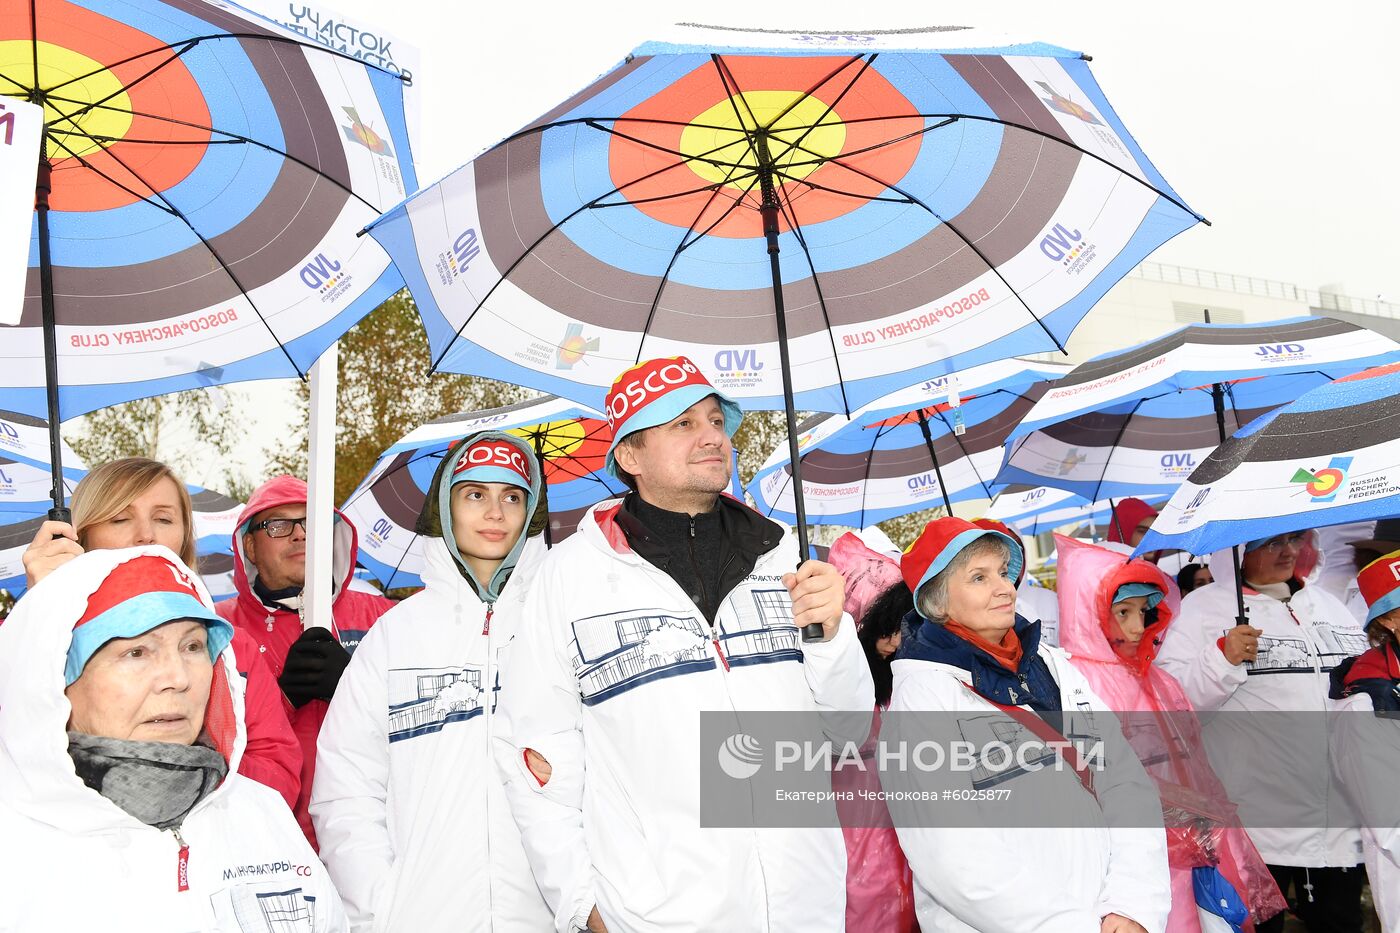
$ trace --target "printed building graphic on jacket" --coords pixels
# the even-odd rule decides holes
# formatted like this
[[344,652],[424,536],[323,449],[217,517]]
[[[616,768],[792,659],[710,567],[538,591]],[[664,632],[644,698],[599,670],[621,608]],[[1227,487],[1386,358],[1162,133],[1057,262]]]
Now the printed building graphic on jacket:
[[456,667],[392,669],[388,671],[389,739],[390,743],[440,731],[447,723],[464,721],[482,713],[484,706],[483,670],[479,667],[469,665]]
[[[210,899],[223,928],[237,930],[241,933],[302,933],[316,928],[315,919],[316,897],[306,893],[300,888],[261,891],[251,887],[245,886],[221,891]],[[278,887],[275,883],[264,886]]]
[[[592,705],[654,680],[715,668],[709,628],[693,615],[681,615],[657,609],[606,614],[577,620],[573,624],[575,651],[574,668],[583,702]],[[718,640],[730,667],[801,659],[797,630],[792,621],[790,600],[786,589],[737,591],[732,597],[740,629],[730,632],[721,624]]]
[[[1280,637],[1266,634],[1259,637],[1256,660],[1244,662],[1248,675],[1291,673],[1314,673],[1314,658],[1305,635],[1301,633],[1296,637]],[[1318,644],[1317,660],[1323,673],[1328,672],[1344,659],[1355,656],[1365,651],[1370,646],[1363,633],[1337,630],[1327,624],[1313,624],[1312,633]]]

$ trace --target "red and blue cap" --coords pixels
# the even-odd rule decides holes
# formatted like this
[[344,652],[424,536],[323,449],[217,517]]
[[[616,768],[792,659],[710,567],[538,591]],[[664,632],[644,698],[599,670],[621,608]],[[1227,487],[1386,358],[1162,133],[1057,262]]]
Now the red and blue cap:
[[632,433],[666,423],[676,418],[693,405],[711,395],[716,397],[723,413],[726,433],[732,438],[742,422],[742,411],[737,403],[713,387],[696,365],[685,355],[649,360],[626,370],[614,382],[606,398],[607,415],[613,436],[606,458],[606,470],[620,480],[613,454],[619,442]]
[[1368,606],[1367,623],[1400,606],[1400,550],[1395,550],[1369,563],[1359,572],[1357,579],[1360,592]]
[[233,638],[233,627],[203,601],[190,572],[180,563],[158,555],[144,554],[118,564],[88,598],[86,610],[74,626],[65,667],[65,685],[71,685],[79,678],[92,655],[113,638],[134,638],[170,621],[188,619],[203,622],[208,630],[207,646],[211,660],[215,661]]
[[950,516],[931,521],[902,557],[900,562],[901,572],[911,593],[917,595],[920,588],[948,566],[960,552],[980,538],[990,536],[1007,544],[1009,551],[1008,569],[1013,579],[1019,580],[1024,564],[1024,556],[1020,541],[1000,531],[984,528],[964,519]]
[[479,483],[493,482],[514,485],[529,492],[533,490],[533,478],[535,466],[523,445],[512,443],[497,434],[473,442],[458,454],[448,485],[471,481]]
[[1024,546],[1018,534],[1003,522],[986,517],[973,520],[972,524],[984,529],[1001,533],[1015,542],[1017,547],[1022,553],[1022,559],[1020,569],[1014,580],[1018,588],[1024,578],[1025,571],[1024,552]]

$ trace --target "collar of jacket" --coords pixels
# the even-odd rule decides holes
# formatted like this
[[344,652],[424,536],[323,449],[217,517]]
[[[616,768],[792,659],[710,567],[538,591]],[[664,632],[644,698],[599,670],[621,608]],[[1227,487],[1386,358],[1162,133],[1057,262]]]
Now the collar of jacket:
[[[785,534],[781,526],[727,495],[719,495],[716,508],[719,513],[721,535],[724,543],[735,550],[750,567],[760,556],[777,547]],[[674,553],[666,540],[645,524],[639,513],[640,496],[632,491],[623,500],[612,519],[624,534],[633,551],[658,567],[664,567]]]
[[906,616],[905,623],[914,633],[914,637],[903,640],[895,659],[931,661],[958,668],[970,675],[972,688],[984,697],[1007,705],[1028,705],[1035,710],[1056,711],[1061,709],[1059,688],[1045,661],[1038,653],[1041,625],[1017,614],[1014,629],[1024,649],[1017,671],[1013,673],[987,652],[948,630],[943,626],[920,618],[915,611]]
[[1394,717],[1400,716],[1400,658],[1393,644],[1388,643],[1378,647],[1374,647],[1359,656],[1346,659],[1331,670],[1329,697],[1335,700],[1361,693],[1370,695],[1374,711],[1378,714]]

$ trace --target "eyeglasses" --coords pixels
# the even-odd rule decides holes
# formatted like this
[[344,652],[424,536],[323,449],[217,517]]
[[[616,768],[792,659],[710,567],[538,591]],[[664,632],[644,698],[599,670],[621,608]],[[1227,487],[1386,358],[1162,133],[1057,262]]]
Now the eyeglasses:
[[1299,532],[1273,538],[1259,548],[1272,554],[1277,554],[1286,547],[1295,550],[1300,550],[1306,539],[1306,534]]
[[265,531],[266,535],[271,538],[279,538],[286,537],[292,534],[295,526],[300,526],[305,534],[307,527],[307,518],[305,516],[298,518],[279,518],[269,519],[253,524],[250,529],[254,531],[261,530]]

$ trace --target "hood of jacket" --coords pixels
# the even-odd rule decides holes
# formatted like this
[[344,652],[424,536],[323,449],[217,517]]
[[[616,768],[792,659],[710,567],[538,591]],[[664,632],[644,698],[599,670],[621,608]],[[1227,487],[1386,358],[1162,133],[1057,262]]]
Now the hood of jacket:
[[[249,614],[260,615],[267,609],[252,588],[257,576],[257,569],[246,556],[243,549],[243,539],[255,517],[263,511],[285,505],[306,503],[308,498],[307,483],[295,477],[284,475],[269,480],[255,490],[240,515],[232,537],[232,548],[235,559],[233,572],[238,601]],[[337,508],[334,512],[332,574],[334,603],[348,590],[358,556],[358,539],[354,526]]]
[[[73,834],[99,833],[141,825],[136,819],[81,781],[69,754],[66,727],[73,710],[64,692],[64,669],[74,625],[86,609],[89,598],[117,565],[141,555],[157,555],[184,567],[175,554],[159,544],[132,548],[89,551],[52,572],[26,594],[0,628],[0,799],[27,817]],[[226,648],[215,662],[204,727],[229,764],[229,774],[237,770],[245,746],[243,680],[237,673],[231,648]],[[189,572],[200,601],[212,609],[214,605],[199,575]],[[220,787],[197,805],[202,808],[223,791]]]
[[[1060,645],[1073,656],[1103,663],[1123,663],[1142,675],[1155,659],[1167,628],[1178,613],[1180,598],[1175,582],[1154,564],[1139,558],[1130,561],[1116,551],[1057,535],[1055,541],[1058,557],[1057,590],[1060,607]],[[1119,588],[1130,583],[1146,583],[1160,588],[1165,596],[1156,606],[1157,618],[1145,629],[1134,659],[1125,659],[1113,648],[1113,640],[1119,637],[1118,626],[1111,616],[1113,598]]]
[[[542,478],[542,467],[530,445],[518,436],[496,431],[485,431],[467,436],[452,445],[441,461],[430,482],[415,530],[420,535],[436,539],[426,545],[426,551],[446,556],[483,602],[495,602],[517,566],[529,540],[540,536],[549,520],[546,486]],[[532,480],[524,530],[488,582],[479,580],[460,554],[453,532],[450,511],[451,486],[447,477],[459,454],[469,446],[483,440],[503,441],[521,450],[530,466]]]

